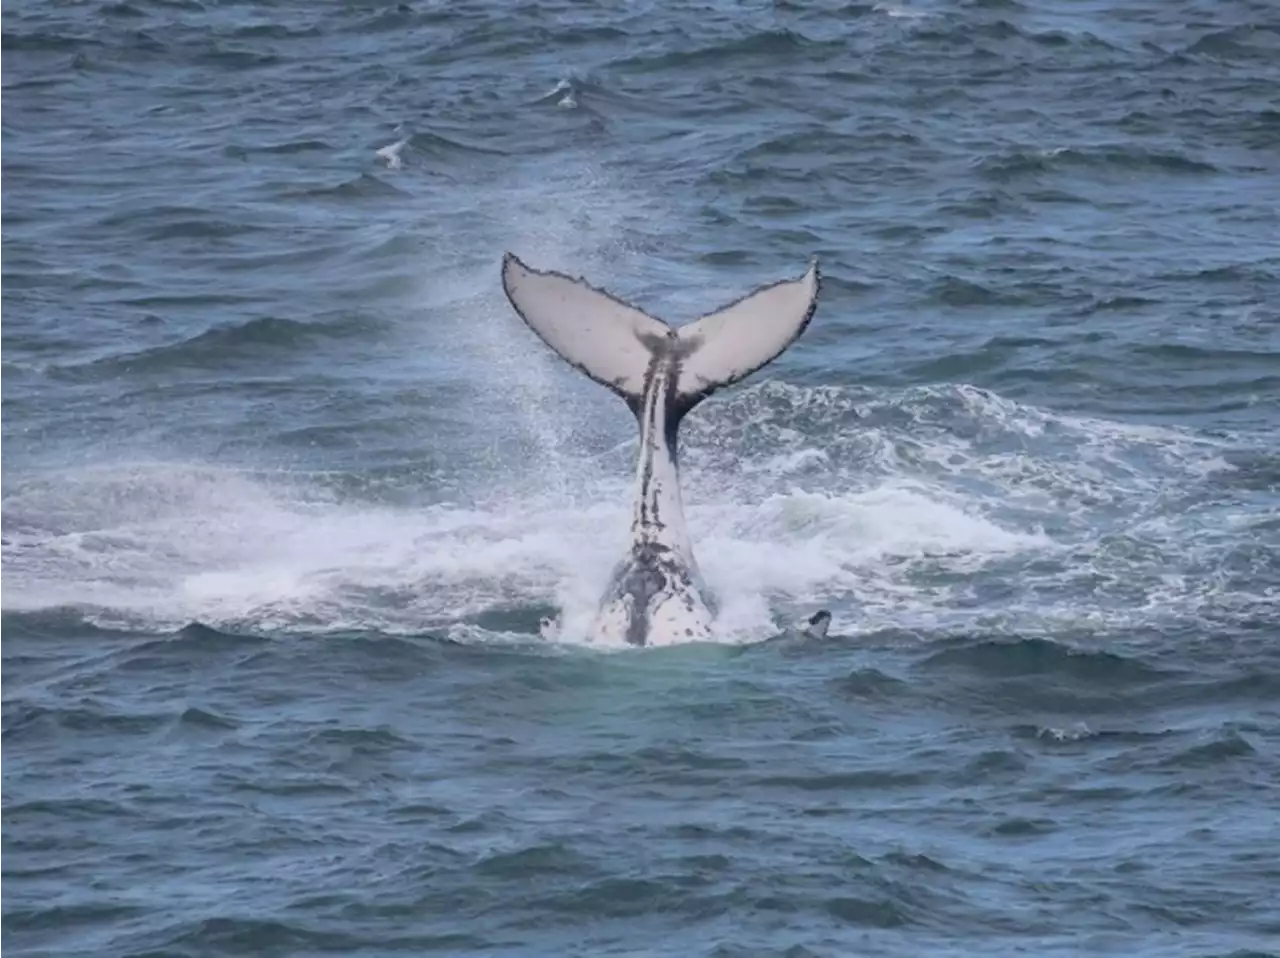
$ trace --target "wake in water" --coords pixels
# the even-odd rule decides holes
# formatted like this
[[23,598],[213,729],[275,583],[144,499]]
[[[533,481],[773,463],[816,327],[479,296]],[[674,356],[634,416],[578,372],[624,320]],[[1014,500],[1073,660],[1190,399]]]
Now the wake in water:
[[[920,387],[897,391],[832,387],[804,388],[769,382],[747,387],[690,415],[683,444],[688,518],[708,583],[720,598],[719,639],[729,643],[756,641],[824,605],[836,612],[835,631],[847,635],[892,628],[937,635],[972,627],[1034,635],[1087,624],[1107,630],[1198,617],[1254,615],[1277,599],[1260,588],[1254,563],[1265,560],[1266,517],[1240,508],[1249,486],[1233,489],[1231,461],[1251,454],[1239,441],[1055,415],[967,387]],[[27,474],[6,482],[3,507],[5,614],[71,609],[98,626],[168,631],[193,621],[239,630],[319,633],[356,630],[409,634],[435,630],[465,641],[529,640],[545,615],[562,613],[561,642],[579,643],[628,528],[632,443],[583,448],[554,446],[544,466],[562,480],[548,485],[473,483],[470,500],[387,489],[353,475],[265,473],[156,462]]]

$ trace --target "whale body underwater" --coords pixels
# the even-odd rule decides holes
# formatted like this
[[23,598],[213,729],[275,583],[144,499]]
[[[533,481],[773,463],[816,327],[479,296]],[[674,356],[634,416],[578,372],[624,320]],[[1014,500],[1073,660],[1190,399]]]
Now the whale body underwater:
[[[623,398],[641,429],[629,551],[614,569],[588,632],[592,641],[640,646],[711,639],[717,606],[700,575],[684,521],[678,469],[678,434],[681,420],[706,397],[753,374],[781,354],[802,334],[816,311],[821,282],[816,260],[802,277],[765,286],[678,329],[580,278],[532,268],[508,252],[502,262],[502,284],[511,306],[540,339],[566,362]],[[807,635],[823,637],[831,616],[823,610],[808,620]]]

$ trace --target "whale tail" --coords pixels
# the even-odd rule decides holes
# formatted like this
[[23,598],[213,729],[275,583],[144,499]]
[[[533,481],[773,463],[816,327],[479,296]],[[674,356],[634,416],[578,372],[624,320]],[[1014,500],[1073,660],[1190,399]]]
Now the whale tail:
[[675,394],[667,407],[674,425],[697,404],[717,390],[741,380],[776,358],[805,330],[816,308],[821,281],[816,262],[798,279],[781,281],[761,288],[679,329],[585,282],[556,272],[534,270],[510,252],[504,256],[502,274],[504,291],[515,310],[536,334],[568,363],[621,396],[638,415],[652,368],[659,364],[672,363],[667,379],[675,383]]

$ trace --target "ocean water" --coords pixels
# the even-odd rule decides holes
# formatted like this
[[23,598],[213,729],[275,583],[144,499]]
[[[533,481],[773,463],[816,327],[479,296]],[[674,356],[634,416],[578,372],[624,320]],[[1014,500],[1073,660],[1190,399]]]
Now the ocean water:
[[[1280,78],[1280,12],[1270,0],[570,3],[11,0],[3,16],[3,945],[7,956],[642,956],[1051,955],[1254,956],[1280,954]],[[819,260],[825,283],[813,325],[778,362],[695,410],[681,433],[685,497],[695,552],[723,607],[717,642],[640,650],[596,647],[583,634],[606,573],[625,548],[637,430],[622,403],[554,358],[510,311],[498,282],[503,251],[590,279],[678,323]],[[835,614],[828,641],[801,641],[785,627],[821,606]],[[562,614],[564,635],[543,639],[538,621]]]

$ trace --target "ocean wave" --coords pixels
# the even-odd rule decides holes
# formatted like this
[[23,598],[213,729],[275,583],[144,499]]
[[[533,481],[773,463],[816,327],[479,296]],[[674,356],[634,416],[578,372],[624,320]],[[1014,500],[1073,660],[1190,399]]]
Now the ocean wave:
[[810,40],[800,32],[787,29],[755,31],[746,36],[727,37],[712,43],[677,52],[635,54],[613,61],[612,68],[625,72],[632,72],[668,69],[688,70],[714,63],[725,67],[741,60],[766,59],[772,63],[786,62],[791,57],[820,55],[823,50],[835,52],[843,49],[843,42]]
[[953,668],[969,670],[988,677],[1018,677],[1037,676],[1065,678],[1085,683],[1094,688],[1139,686],[1176,677],[1177,673],[1156,668],[1136,659],[1105,651],[1076,649],[1045,639],[1024,639],[1009,641],[984,641],[942,649],[929,655],[922,664],[928,668]]
[[1184,48],[1182,52],[1187,56],[1221,60],[1229,62],[1244,62],[1260,59],[1274,62],[1274,58],[1280,54],[1280,32],[1273,24],[1247,23],[1208,32]]
[[341,323],[315,323],[275,317],[261,317],[207,330],[185,339],[124,355],[113,355],[74,365],[64,364],[49,367],[50,373],[64,379],[97,381],[104,374],[145,375],[180,369],[221,369],[228,361],[264,361],[269,354],[277,360],[282,353],[287,355],[322,340],[359,334],[356,330]]
[[133,19],[139,19],[147,17],[147,12],[140,7],[126,2],[109,2],[102,5],[100,11],[102,15],[110,17],[117,17]]
[[336,200],[358,204],[372,198],[403,198],[411,195],[385,179],[368,173],[362,173],[332,185],[312,186],[289,191],[286,195],[301,199]]
[[276,21],[263,21],[255,23],[234,23],[225,35],[240,40],[291,40],[317,38],[325,34],[317,25],[294,26]]
[[[85,736],[101,735],[110,738],[119,738],[149,735],[172,720],[172,716],[150,713],[121,713],[93,707],[54,707],[16,700],[6,703],[4,737],[5,743],[29,748],[42,741],[57,741],[63,733]],[[23,808],[22,811],[31,812],[32,808]]]
[[1257,750],[1245,737],[1235,730],[1223,730],[1212,736],[1210,740],[1191,745],[1161,760],[1161,765],[1166,768],[1187,769],[1211,767],[1240,760],[1249,760],[1258,754]]
[[1215,165],[1183,151],[1157,150],[1132,145],[1102,146],[1091,147],[1062,147],[1046,149],[1018,150],[984,157],[976,163],[979,174],[998,182],[1008,182],[1027,175],[1106,170],[1178,174],[1212,174],[1220,171]]
[[99,38],[44,30],[17,31],[5,28],[0,41],[0,49],[18,54],[25,52],[69,52],[74,53],[103,46],[102,42]]

